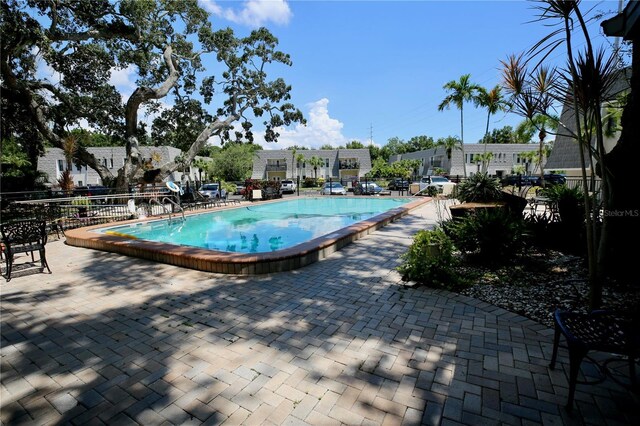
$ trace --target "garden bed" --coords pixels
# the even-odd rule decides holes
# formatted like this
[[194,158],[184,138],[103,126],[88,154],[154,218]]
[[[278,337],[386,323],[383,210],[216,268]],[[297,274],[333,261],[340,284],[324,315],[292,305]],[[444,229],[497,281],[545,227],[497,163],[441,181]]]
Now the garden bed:
[[[550,327],[554,326],[552,316],[556,308],[587,312],[589,292],[587,280],[588,273],[584,260],[577,256],[565,254],[557,251],[531,252],[517,262],[498,267],[491,268],[467,262],[456,267],[457,272],[464,277],[467,285],[460,293],[486,302],[524,316]],[[640,302],[640,288],[624,283],[614,282],[605,286],[603,293],[603,307],[631,314],[636,313]]]

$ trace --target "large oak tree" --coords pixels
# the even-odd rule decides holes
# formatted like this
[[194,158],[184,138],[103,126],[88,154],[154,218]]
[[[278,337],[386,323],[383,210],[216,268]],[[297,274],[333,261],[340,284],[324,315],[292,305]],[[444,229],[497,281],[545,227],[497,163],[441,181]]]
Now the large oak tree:
[[[277,140],[277,127],[305,121],[301,113],[289,101],[291,88],[281,79],[268,80],[265,67],[272,62],[291,66],[290,56],[276,49],[277,40],[267,29],[254,30],[248,37],[236,37],[231,29],[212,30],[208,13],[199,6],[196,0],[124,0],[113,2],[106,0],[74,1],[4,0],[2,4],[1,36],[3,41],[0,55],[2,102],[2,136],[17,136],[28,150],[42,152],[42,140],[55,147],[62,147],[63,140],[72,129],[85,124],[104,134],[125,140],[127,157],[124,165],[115,175],[82,147],[76,151],[74,161],[87,165],[98,172],[103,181],[124,189],[129,184],[162,179],[178,168],[179,163],[171,161],[152,171],[143,171],[139,150],[140,141],[147,136],[138,118],[143,108],[162,112],[154,133],[169,139],[184,135],[194,139],[184,145],[185,151],[180,163],[190,163],[211,136],[218,136],[224,141],[253,140],[252,126],[256,119],[263,121],[266,142]],[[113,70],[134,70],[137,78],[135,89],[125,100],[110,81]],[[183,116],[178,111],[191,111],[193,119],[185,131],[185,124],[176,121]],[[213,66],[203,66],[204,55],[215,58]],[[42,69],[48,70],[55,78],[43,76]]]

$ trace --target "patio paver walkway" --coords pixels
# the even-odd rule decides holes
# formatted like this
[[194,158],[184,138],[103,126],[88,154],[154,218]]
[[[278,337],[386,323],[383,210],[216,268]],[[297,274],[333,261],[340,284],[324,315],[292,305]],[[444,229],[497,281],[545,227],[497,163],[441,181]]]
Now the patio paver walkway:
[[423,288],[404,288],[395,268],[415,231],[435,223],[435,206],[431,204],[315,264],[291,272],[249,277],[205,273],[97,251],[67,246],[61,241],[49,242],[47,256],[54,274],[26,275],[0,285],[2,327],[0,409],[1,424],[187,424],[419,424],[638,424],[637,398],[609,381],[597,386],[578,386],[575,411],[570,416],[563,408],[567,394],[568,355],[562,350],[556,371],[547,369],[552,347],[552,330],[532,321],[479,301],[451,293]]

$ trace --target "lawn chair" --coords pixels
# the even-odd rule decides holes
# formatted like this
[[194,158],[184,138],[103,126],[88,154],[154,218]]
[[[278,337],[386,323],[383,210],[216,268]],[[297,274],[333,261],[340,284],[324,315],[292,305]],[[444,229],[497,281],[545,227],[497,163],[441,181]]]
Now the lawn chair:
[[[640,355],[640,334],[638,317],[628,318],[606,310],[594,311],[588,314],[558,310],[554,314],[555,330],[552,356],[549,368],[555,368],[561,333],[566,339],[570,362],[569,383],[569,390],[566,408],[571,411],[575,394],[576,384],[595,384],[600,383],[608,376],[618,383],[634,391],[638,391],[635,365]],[[613,376],[607,364],[616,359],[615,355],[625,357],[629,370],[629,385],[623,384]],[[584,358],[588,358],[596,364],[600,371],[600,376],[597,380],[587,381],[578,381],[580,366]],[[592,351],[603,352],[615,356],[599,363],[587,355]]]
[[47,240],[47,225],[45,220],[18,220],[0,225],[0,231],[4,248],[6,263],[6,272],[5,277],[7,282],[11,280],[11,274],[14,263],[15,254],[22,253],[31,253],[31,261],[35,263],[34,254],[35,250],[39,252],[42,272],[46,268],[51,274],[45,255],[45,247]]

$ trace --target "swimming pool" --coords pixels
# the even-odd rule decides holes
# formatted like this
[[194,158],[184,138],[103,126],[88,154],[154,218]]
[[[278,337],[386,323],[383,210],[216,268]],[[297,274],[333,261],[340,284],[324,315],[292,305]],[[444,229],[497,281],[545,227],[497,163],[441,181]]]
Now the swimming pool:
[[404,198],[355,198],[339,199],[328,197],[324,198],[298,198],[275,203],[251,205],[237,209],[205,213],[189,216],[184,220],[165,220],[107,228],[97,231],[125,237],[197,247],[228,252],[253,253],[270,252],[290,247],[328,234],[391,209],[402,206],[411,200]]
[[66,233],[67,244],[119,253],[206,271],[241,274],[255,274],[294,269],[322,259],[347,244],[370,233],[425,203],[430,199],[363,197],[306,197],[302,198],[255,203],[247,203],[238,207],[188,215],[184,221],[176,219],[170,220],[139,220],[106,227],[102,225],[70,230]]

